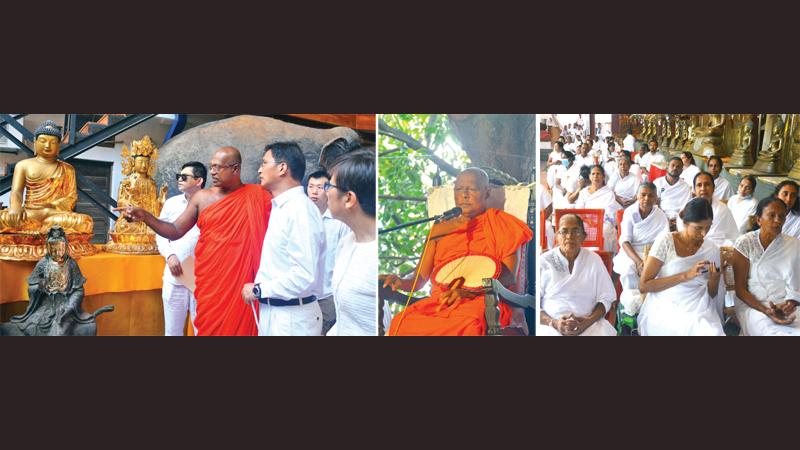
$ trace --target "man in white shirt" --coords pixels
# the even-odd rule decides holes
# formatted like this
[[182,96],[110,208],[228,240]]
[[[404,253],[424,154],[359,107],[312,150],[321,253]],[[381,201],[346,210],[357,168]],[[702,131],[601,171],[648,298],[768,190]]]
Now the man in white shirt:
[[635,143],[636,139],[633,135],[632,129],[628,128],[626,132],[626,136],[623,140],[623,149],[632,153],[635,149]]
[[667,175],[658,178],[652,183],[656,186],[660,210],[661,208],[673,224],[679,212],[683,209],[685,205],[691,198],[692,191],[692,187],[679,178],[682,171],[683,164],[680,158],[674,157],[670,161],[667,170]]
[[241,292],[246,303],[259,302],[259,336],[297,335],[320,336],[322,328],[322,313],[316,298],[322,295],[325,273],[325,233],[322,218],[317,207],[303,192],[302,181],[305,170],[305,157],[296,143],[275,143],[266,146],[261,166],[258,172],[261,185],[273,195],[271,212],[261,254],[260,265],[255,278],[255,283],[246,283]]
[[[181,264],[188,256],[193,255],[200,233],[199,228],[195,224],[187,233],[177,240],[170,240],[157,234],[156,241],[159,252],[166,260],[163,276],[162,296],[164,312],[164,324],[165,336],[183,336],[186,316],[188,311],[193,325],[196,314],[196,300],[192,292],[174,277],[183,275],[183,268]],[[179,174],[176,174],[178,189],[182,194],[168,198],[162,208],[159,219],[170,223],[175,221],[186,209],[192,196],[197,192],[205,187],[207,176],[207,169],[202,163],[194,161],[183,165]]]
[[664,155],[658,151],[658,141],[654,139],[651,139],[648,144],[649,152],[642,156],[641,161],[639,164],[641,168],[645,178],[649,178],[650,168],[652,164],[660,164],[666,162]]
[[340,239],[351,232],[347,225],[333,217],[331,211],[328,207],[328,197],[325,191],[325,184],[331,181],[330,176],[323,168],[310,174],[307,180],[306,187],[308,196],[315,204],[319,210],[322,217],[326,240],[325,258],[325,276],[322,296],[318,301],[323,316],[322,335],[327,334],[336,321],[336,310],[333,297],[332,279],[337,247]]
[[733,195],[733,191],[728,181],[722,177],[720,175],[723,168],[723,162],[719,156],[713,156],[708,159],[707,165],[708,171],[714,179],[715,188],[714,191],[713,196],[722,202],[726,202]]

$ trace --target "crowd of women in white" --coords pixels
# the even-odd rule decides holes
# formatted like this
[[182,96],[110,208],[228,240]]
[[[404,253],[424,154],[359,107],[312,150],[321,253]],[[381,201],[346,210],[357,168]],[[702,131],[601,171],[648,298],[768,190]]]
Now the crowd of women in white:
[[[581,247],[587,231],[578,215],[565,214],[557,225],[549,222],[554,209],[585,208],[605,210],[603,230],[605,249],[613,255],[613,271],[618,274],[622,290],[619,306],[632,315],[637,313],[640,335],[723,335],[724,305],[733,306],[743,335],[800,334],[800,323],[795,320],[795,309],[800,303],[800,210],[798,184],[790,180],[779,183],[772,196],[759,201],[752,197],[757,183],[751,175],[743,178],[734,196],[728,181],[721,177],[722,160],[715,156],[706,161],[707,173],[696,167],[691,152],[667,160],[657,149],[657,141],[650,142],[631,158],[635,140],[629,133],[619,151],[612,138],[603,143],[583,142],[577,156],[564,149],[565,145],[557,141],[548,159],[546,183],[537,193],[547,220],[544,224],[548,249],[543,249],[540,280],[541,320],[537,335],[614,335],[617,331],[603,318],[617,297],[608,271],[596,252]],[[723,273],[730,264],[736,288],[727,293]],[[729,258],[721,258],[720,247],[732,249]],[[651,182],[647,181],[651,171],[665,174]],[[623,210],[619,236],[616,223],[618,210]]]

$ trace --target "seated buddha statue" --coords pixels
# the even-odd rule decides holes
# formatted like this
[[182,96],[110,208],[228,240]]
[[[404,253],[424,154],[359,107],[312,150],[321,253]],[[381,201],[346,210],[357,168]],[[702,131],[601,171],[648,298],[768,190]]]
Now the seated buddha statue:
[[694,149],[696,154],[701,154],[705,156],[710,156],[721,155],[722,151],[722,139],[725,122],[725,114],[709,114],[710,122],[705,126],[697,126],[694,130]]
[[[158,156],[158,151],[149,137],[145,135],[143,139],[133,141],[130,151],[124,146],[122,151],[123,163],[122,174],[127,176],[120,183],[118,198],[118,207],[122,208],[132,206],[143,208],[158,218],[166,198],[167,185],[162,185],[161,189],[157,190],[155,182],[152,178],[156,168],[155,161]],[[155,239],[155,233],[143,222],[129,222],[123,217],[116,221],[114,232],[110,233],[112,241],[107,245],[106,250],[113,253],[134,254],[153,254],[158,253]]]
[[731,156],[728,166],[735,166],[748,167],[753,165],[752,144],[752,138],[754,126],[753,120],[749,118],[745,118],[745,121],[742,123],[739,138],[739,144]]
[[18,162],[14,168],[8,208],[0,211],[0,259],[25,260],[37,260],[45,254],[45,246],[43,236],[51,226],[59,226],[67,233],[73,254],[77,257],[94,253],[95,249],[88,243],[93,235],[93,220],[90,216],[73,212],[77,199],[77,187],[75,170],[71,165],[58,159],[60,149],[61,129],[52,121],[48,120],[42,123],[34,132],[34,146],[35,156]]
[[784,123],[780,115],[776,114],[773,123],[771,130],[770,142],[768,146],[764,148],[758,153],[757,160],[753,168],[759,171],[771,174],[775,174],[779,172],[780,168],[780,157],[784,144],[783,134],[784,128]]

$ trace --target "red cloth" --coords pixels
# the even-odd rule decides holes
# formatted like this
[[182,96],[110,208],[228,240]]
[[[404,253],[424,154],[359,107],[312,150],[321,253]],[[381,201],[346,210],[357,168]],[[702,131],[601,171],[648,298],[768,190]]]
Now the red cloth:
[[200,212],[197,224],[200,230],[200,236],[195,251],[195,295],[197,302],[195,324],[198,335],[257,335],[257,328],[251,307],[244,303],[241,294],[243,285],[254,281],[259,266],[262,247],[271,209],[271,195],[260,186],[248,184],[236,190]]
[[[498,262],[513,254],[534,236],[531,229],[523,222],[511,215],[502,211],[490,208],[461,228],[438,240],[434,257],[434,271],[443,264],[455,258],[472,254],[484,254],[493,258]],[[469,300],[463,300],[454,308],[443,308],[437,313],[440,295],[446,291],[446,287],[433,282],[431,296],[412,305],[392,320],[388,335],[484,335],[486,331],[484,299],[482,295]],[[510,322],[510,310],[506,304],[500,303],[501,312],[500,321],[502,326],[507,326]]]

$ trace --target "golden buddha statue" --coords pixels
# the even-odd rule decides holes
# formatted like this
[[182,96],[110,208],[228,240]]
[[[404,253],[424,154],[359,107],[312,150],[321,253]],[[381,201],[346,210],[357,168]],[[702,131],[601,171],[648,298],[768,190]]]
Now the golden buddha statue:
[[50,228],[57,225],[61,227],[66,233],[71,253],[76,259],[82,256],[94,254],[98,251],[89,242],[93,235],[93,220],[90,216],[73,212],[77,199],[77,185],[75,171],[71,165],[58,159],[60,149],[61,131],[54,121],[46,120],[34,131],[34,145],[35,157],[21,160],[14,168],[8,209],[0,210],[0,259],[33,261],[41,259],[45,255],[46,249],[44,238]]
[[693,145],[695,137],[694,132],[697,126],[697,117],[694,115],[690,115],[688,125],[686,131],[686,138],[682,147],[681,151],[687,151],[691,152],[693,149]]
[[694,131],[694,140],[693,149],[695,153],[705,156],[713,156],[722,154],[722,139],[725,122],[725,114],[709,114],[709,125],[696,127]]
[[746,117],[750,115],[743,115],[744,121],[740,127],[739,144],[732,155],[728,165],[732,166],[749,167],[753,165],[754,161],[752,149],[752,144],[754,124],[752,118]]
[[783,136],[784,126],[784,122],[779,114],[775,114],[771,129],[770,142],[768,146],[760,151],[753,169],[770,174],[777,174],[780,170],[780,161],[781,151],[784,146],[784,140]]
[[[158,218],[166,198],[167,185],[163,185],[157,193],[156,184],[152,177],[155,172],[156,166],[155,162],[158,157],[158,151],[149,137],[145,136],[140,140],[133,140],[130,151],[125,145],[122,150],[122,174],[127,177],[120,183],[118,198],[118,207],[136,206],[145,209]],[[106,250],[113,253],[132,254],[157,254],[158,250],[156,245],[155,234],[144,222],[130,222],[121,216],[116,222],[114,232],[110,233],[111,241],[106,245]]]
[[795,160],[792,168],[788,175],[789,177],[800,180],[800,114],[793,114],[792,116],[793,128],[794,126],[791,136],[791,141],[790,145],[791,155]]

